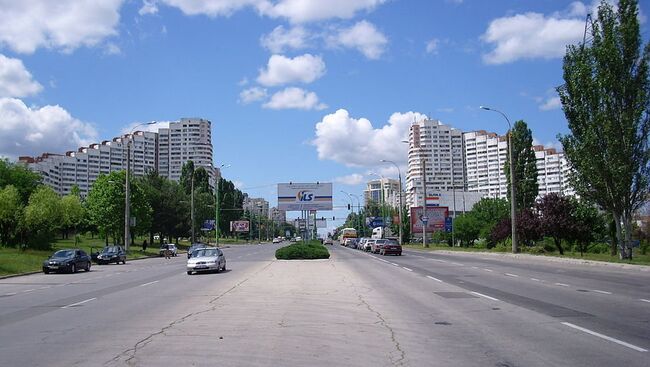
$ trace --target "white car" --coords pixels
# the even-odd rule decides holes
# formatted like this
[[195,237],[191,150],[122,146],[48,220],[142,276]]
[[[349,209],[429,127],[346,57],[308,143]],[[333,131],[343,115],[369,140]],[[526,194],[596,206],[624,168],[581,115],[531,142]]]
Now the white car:
[[178,255],[178,249],[175,244],[164,244],[160,247],[159,251],[159,255],[161,256],[165,256],[165,250],[169,250],[170,251],[170,255],[175,257],[176,256]]
[[278,237],[274,238],[273,237],[272,243],[281,243],[282,241],[282,239]]
[[190,275],[194,272],[213,271],[219,272],[226,269],[226,261],[225,256],[221,250],[217,248],[201,248],[203,249],[198,249],[193,252],[192,257],[187,260],[187,267],[186,265],[187,274]]

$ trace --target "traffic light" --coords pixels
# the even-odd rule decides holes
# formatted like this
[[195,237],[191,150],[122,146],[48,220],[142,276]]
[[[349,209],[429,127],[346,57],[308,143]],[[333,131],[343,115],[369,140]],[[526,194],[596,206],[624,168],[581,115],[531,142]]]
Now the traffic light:
[[336,220],[334,215],[332,218],[333,222],[334,221]]
[[347,204],[347,209],[350,210],[351,208],[350,204]]

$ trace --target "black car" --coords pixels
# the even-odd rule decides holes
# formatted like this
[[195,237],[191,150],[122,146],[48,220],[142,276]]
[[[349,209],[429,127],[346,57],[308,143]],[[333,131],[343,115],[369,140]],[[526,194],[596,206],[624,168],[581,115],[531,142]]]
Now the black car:
[[124,264],[126,263],[126,253],[121,246],[106,246],[97,256],[96,262],[101,265],[101,264],[105,264],[114,263],[119,264],[120,262]]
[[65,249],[57,251],[47,260],[43,262],[43,272],[47,274],[52,271],[56,272],[63,271],[74,273],[78,270],[83,269],[86,271],[90,271],[91,265],[91,258],[83,250],[77,249]]

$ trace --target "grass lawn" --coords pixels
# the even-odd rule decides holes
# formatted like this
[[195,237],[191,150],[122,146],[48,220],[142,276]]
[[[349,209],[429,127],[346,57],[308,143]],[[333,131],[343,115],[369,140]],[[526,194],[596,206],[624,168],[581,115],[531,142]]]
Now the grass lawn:
[[[642,255],[635,248],[633,255],[633,260],[620,260],[618,256],[611,256],[607,254],[585,253],[582,257],[578,251],[578,253],[568,252],[565,251],[564,255],[554,252],[538,255],[536,256],[543,256],[578,259],[591,260],[618,263],[622,263],[642,265],[650,265],[650,254]],[[404,244],[404,248],[428,251],[435,251],[440,250],[464,252],[498,252],[482,248],[450,247],[446,245],[431,244],[429,248],[423,248],[422,244],[408,243],[410,244]]]
[[[91,251],[98,251],[102,249],[105,243],[103,239],[99,238],[92,238],[88,236],[81,236],[81,241],[75,247],[73,235],[68,239],[58,239],[53,245],[53,249],[44,251],[38,250],[28,250],[22,251],[16,248],[0,247],[0,276],[23,273],[27,272],[38,271],[42,269],[42,262],[57,250],[69,248],[80,248],[90,255]],[[127,255],[127,259],[132,259],[150,256],[157,256],[159,253],[159,247],[157,243],[152,246],[148,246],[146,252],[142,252],[141,244],[145,237],[135,239],[135,246],[131,246]],[[180,241],[178,246],[180,250],[186,249],[190,246],[188,241]]]

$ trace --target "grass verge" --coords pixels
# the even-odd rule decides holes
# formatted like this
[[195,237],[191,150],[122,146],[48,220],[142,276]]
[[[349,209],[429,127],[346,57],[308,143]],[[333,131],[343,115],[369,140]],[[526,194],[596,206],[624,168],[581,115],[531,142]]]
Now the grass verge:
[[331,256],[330,255],[326,247],[322,245],[317,241],[313,241],[305,244],[301,243],[296,243],[278,249],[275,254],[276,258],[284,260],[327,259]]

